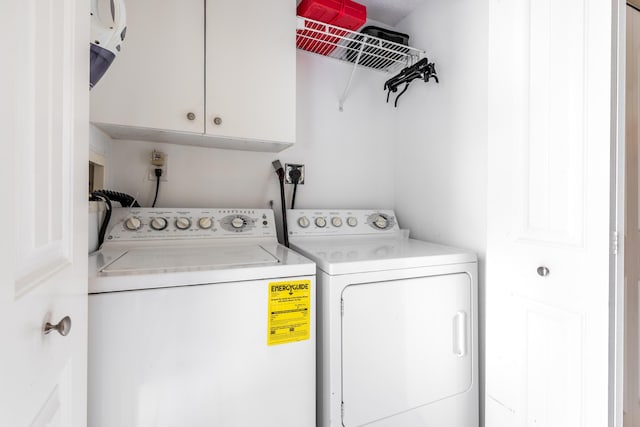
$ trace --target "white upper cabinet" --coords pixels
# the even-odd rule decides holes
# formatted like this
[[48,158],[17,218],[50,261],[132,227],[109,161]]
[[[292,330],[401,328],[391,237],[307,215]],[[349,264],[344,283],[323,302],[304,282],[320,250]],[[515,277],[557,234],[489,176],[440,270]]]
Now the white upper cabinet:
[[224,0],[137,0],[127,3],[127,33],[122,52],[91,93],[91,121],[115,139],[134,139],[223,148],[263,151],[280,151],[295,142],[295,4],[293,0],[262,1],[254,0],[239,2]]
[[294,0],[255,1],[206,0],[206,106],[207,116],[205,130],[208,135],[294,143],[295,138],[295,88],[296,76],[295,29],[296,25],[295,4]]
[[[202,0],[138,0],[126,2],[127,22],[127,33],[120,53],[103,77],[91,91],[91,121],[105,125],[105,131],[109,132],[114,125],[197,133],[204,129],[204,35],[205,23]],[[189,120],[187,116],[191,112],[195,114],[195,120]]]

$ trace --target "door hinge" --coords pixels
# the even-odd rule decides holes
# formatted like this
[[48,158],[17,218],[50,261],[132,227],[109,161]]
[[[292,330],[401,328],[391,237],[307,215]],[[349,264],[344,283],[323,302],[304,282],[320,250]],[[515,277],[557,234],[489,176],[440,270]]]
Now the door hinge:
[[611,240],[611,247],[612,253],[613,255],[617,255],[619,251],[619,235],[617,231],[612,231]]
[[341,299],[341,316],[345,315],[344,314],[344,301],[345,300]]

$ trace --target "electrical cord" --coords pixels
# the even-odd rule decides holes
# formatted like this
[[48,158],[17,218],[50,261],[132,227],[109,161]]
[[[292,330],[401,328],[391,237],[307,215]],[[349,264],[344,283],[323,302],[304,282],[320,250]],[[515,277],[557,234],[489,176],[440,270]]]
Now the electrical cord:
[[93,192],[98,192],[102,194],[112,201],[116,201],[123,207],[140,207],[139,203],[136,200],[133,196],[123,193],[104,189],[100,189]]
[[107,207],[104,219],[99,230],[98,239],[98,249],[102,246],[105,236],[107,227],[111,217],[112,206],[110,198],[103,192],[98,190],[91,193],[92,200],[101,199],[105,201]]
[[279,160],[272,161],[272,163],[279,180],[281,199],[282,218],[283,226],[283,239],[284,245],[288,248],[289,246],[288,231],[286,215],[286,205],[284,183],[285,172]]
[[301,176],[302,175],[300,170],[298,169],[292,169],[289,173],[289,178],[290,176],[292,182],[294,185],[292,196],[291,205],[291,209],[294,209],[295,205],[295,200],[297,191],[297,187],[299,183]]
[[291,209],[294,209],[295,207],[295,201],[297,190],[298,183],[295,183],[294,186],[292,196],[291,205]]
[[151,207],[155,207],[158,196],[160,183],[160,179],[162,175],[162,170],[161,168],[157,168],[153,171],[155,172],[156,180],[156,185],[155,196]]

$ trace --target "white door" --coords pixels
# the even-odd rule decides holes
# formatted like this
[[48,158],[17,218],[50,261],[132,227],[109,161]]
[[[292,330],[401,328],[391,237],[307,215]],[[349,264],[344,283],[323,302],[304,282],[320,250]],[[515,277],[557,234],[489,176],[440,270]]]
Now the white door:
[[640,233],[639,186],[640,178],[639,161],[640,135],[639,131],[640,105],[640,12],[631,7],[627,7],[626,52],[627,56],[626,69],[626,142],[625,159],[626,163],[625,198],[626,203],[625,210],[625,303],[625,358],[624,427],[640,426],[640,395],[639,370],[640,356],[638,350],[639,338],[640,280]]
[[609,232],[611,123],[612,2],[597,0],[490,0],[490,6],[488,240],[487,264],[486,423],[487,427],[602,427],[608,424],[608,327],[610,236]]
[[[0,321],[2,333],[0,356],[0,425],[9,427],[36,426],[86,426],[86,300],[88,113],[89,17],[88,2],[77,0],[2,0],[0,10],[2,66],[0,70],[2,93],[0,100],[0,132],[3,158],[2,165],[0,222],[3,228],[0,258]],[[43,335],[45,322],[56,324],[66,315],[72,319],[71,328],[66,338],[57,332]]]

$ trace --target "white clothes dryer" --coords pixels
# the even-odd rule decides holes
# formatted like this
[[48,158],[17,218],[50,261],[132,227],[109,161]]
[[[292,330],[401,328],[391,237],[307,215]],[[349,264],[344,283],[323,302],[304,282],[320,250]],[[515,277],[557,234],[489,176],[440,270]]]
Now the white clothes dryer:
[[291,247],[317,263],[318,330],[318,427],[477,427],[479,420],[477,306],[477,258],[471,252],[411,239],[398,225],[394,212],[389,210],[288,210],[287,215]]
[[88,425],[95,427],[169,427],[182,426],[197,427],[224,426],[313,427],[315,423],[315,264],[277,243],[273,211],[253,209],[208,209],[118,208],[113,210],[110,229],[101,249],[90,256],[89,277],[89,354]]

